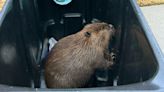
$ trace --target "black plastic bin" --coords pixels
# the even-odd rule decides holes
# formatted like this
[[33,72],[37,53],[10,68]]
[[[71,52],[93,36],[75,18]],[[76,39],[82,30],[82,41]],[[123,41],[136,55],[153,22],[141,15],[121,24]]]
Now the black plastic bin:
[[[73,0],[70,4],[62,6],[57,4],[52,0],[7,0],[5,5],[3,9],[0,14],[0,90],[19,90],[30,91],[42,90],[46,91],[65,90],[74,90],[78,91],[91,90],[108,90],[143,90],[164,91],[164,57],[145,19],[135,0]],[[116,63],[112,70],[109,71],[109,81],[104,83],[95,81],[98,84],[87,88],[65,89],[48,89],[43,87],[43,81],[44,61],[43,54],[47,51],[48,47],[47,43],[47,39],[53,37],[57,40],[68,35],[78,32],[85,24],[89,23],[96,19],[97,19],[114,25],[117,31],[116,36],[113,42],[110,47],[114,49],[116,53]]]

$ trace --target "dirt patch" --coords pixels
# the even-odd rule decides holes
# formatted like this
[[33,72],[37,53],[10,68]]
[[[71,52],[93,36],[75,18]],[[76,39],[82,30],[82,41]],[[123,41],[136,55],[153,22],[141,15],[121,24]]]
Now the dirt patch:
[[153,5],[164,4],[164,0],[137,0],[137,3],[141,6],[146,6]]

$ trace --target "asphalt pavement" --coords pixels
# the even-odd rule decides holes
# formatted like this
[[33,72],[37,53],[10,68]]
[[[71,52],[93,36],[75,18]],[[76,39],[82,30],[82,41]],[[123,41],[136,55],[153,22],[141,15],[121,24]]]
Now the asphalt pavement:
[[153,33],[163,53],[164,53],[164,4],[160,5],[155,5],[151,6],[141,7],[141,9],[148,23],[148,24],[152,30]]

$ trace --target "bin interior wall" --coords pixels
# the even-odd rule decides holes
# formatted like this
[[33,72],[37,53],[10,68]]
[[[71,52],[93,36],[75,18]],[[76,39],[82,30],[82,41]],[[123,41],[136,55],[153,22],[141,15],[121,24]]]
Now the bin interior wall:
[[[114,68],[111,72],[113,80],[117,78],[118,85],[122,85],[134,83],[141,82],[145,81],[153,77],[153,76],[157,70],[157,62],[148,41],[147,40],[141,25],[138,20],[137,16],[128,0],[74,0],[69,4],[65,6],[60,6],[54,3],[53,0],[19,0],[19,2],[16,0],[10,0],[12,1],[9,5],[11,9],[9,11],[5,16],[4,20],[0,26],[0,83],[9,85],[33,87],[33,82],[36,88],[40,83],[40,69],[43,68],[42,65],[41,55],[43,50],[48,48],[42,44],[44,44],[46,38],[53,37],[57,40],[70,34],[78,32],[85,24],[90,23],[94,19],[98,19],[105,22],[110,23],[114,25],[117,31],[115,42],[110,46],[118,50],[117,62]],[[50,20],[54,20],[55,24],[51,26],[46,28],[46,24]],[[72,14],[78,14],[80,17],[68,17],[65,15],[70,15]]]

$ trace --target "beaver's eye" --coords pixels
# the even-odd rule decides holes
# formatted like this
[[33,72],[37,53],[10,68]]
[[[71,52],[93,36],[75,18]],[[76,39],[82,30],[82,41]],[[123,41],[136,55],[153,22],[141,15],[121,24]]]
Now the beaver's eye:
[[92,36],[91,35],[91,33],[89,32],[85,32],[85,36],[88,37]]

